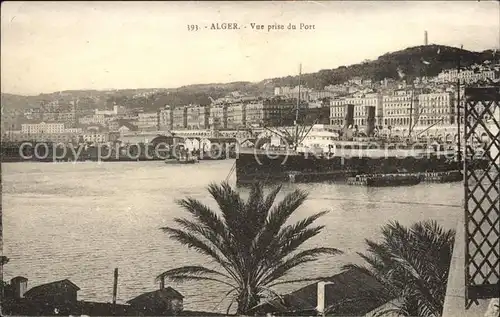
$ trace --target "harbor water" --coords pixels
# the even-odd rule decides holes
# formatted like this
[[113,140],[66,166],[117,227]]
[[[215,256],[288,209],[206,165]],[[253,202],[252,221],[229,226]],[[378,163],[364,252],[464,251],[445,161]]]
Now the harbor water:
[[[11,259],[4,269],[4,280],[20,275],[28,278],[28,288],[44,283],[68,278],[82,289],[77,293],[80,300],[112,301],[113,269],[119,267],[118,302],[122,303],[142,293],[156,289],[155,276],[165,270],[184,265],[212,265],[208,259],[171,240],[158,228],[173,224],[173,218],[188,216],[174,201],[189,195],[215,208],[206,190],[207,184],[225,180],[235,160],[205,161],[191,165],[165,165],[162,161],[101,163],[92,162],[70,163],[2,163],[3,198],[3,254]],[[280,198],[297,186],[309,191],[311,197],[294,215],[293,221],[326,209],[331,211],[317,221],[326,228],[306,246],[319,245],[339,248],[345,252],[342,256],[327,257],[292,272],[290,279],[316,275],[325,276],[338,273],[342,265],[351,262],[363,264],[356,253],[365,251],[364,239],[377,239],[382,225],[394,219],[406,225],[421,220],[434,219],[447,228],[454,228],[463,211],[460,207],[463,195],[462,183],[422,184],[410,187],[380,188],[354,187],[342,184],[285,184]],[[185,296],[184,304],[186,310],[225,311],[227,300],[218,306],[226,289],[216,284],[191,282],[172,285]],[[292,284],[277,288],[279,292],[293,291],[304,284]],[[235,184],[234,172],[228,180]]]

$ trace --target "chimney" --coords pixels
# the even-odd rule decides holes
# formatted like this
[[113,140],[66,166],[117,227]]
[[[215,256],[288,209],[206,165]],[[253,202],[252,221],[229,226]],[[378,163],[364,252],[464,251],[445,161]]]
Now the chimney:
[[374,106],[367,106],[367,122],[365,132],[368,137],[373,135],[375,128],[375,115],[376,107]]
[[331,284],[335,284],[331,282],[324,282],[322,281],[317,283],[317,306],[316,308],[318,313],[324,316],[326,312],[326,306],[325,308],[326,303],[325,294],[326,296],[325,290],[325,286]]
[[18,276],[11,279],[11,285],[13,290],[14,296],[17,299],[24,298],[24,294],[26,293],[28,280],[27,278],[20,276]]
[[354,125],[354,106],[353,104],[349,104],[347,105],[346,106],[346,113],[344,127],[346,129],[348,129]]

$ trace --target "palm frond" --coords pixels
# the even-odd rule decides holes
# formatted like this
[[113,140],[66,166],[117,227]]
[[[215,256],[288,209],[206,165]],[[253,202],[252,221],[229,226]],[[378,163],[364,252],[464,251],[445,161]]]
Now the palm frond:
[[182,207],[189,212],[204,225],[216,232],[224,232],[225,225],[218,216],[207,206],[203,204],[197,200],[192,198],[185,198],[187,199],[176,200],[177,204]]
[[285,223],[291,215],[297,208],[301,206],[308,196],[308,193],[299,189],[297,189],[291,193],[287,194],[281,202],[271,210],[271,211],[266,224],[266,228],[272,229],[274,233],[274,231],[278,231]]
[[211,195],[218,205],[220,210],[223,214],[226,225],[226,230],[230,230],[237,227],[238,221],[241,212],[244,207],[244,203],[242,199],[238,193],[232,189],[230,185],[226,182],[224,182],[219,185],[213,183],[208,186],[208,190]]
[[169,237],[184,245],[188,246],[188,248],[193,248],[199,252],[206,255],[210,257],[217,262],[222,263],[226,263],[222,256],[218,253],[218,251],[204,241],[199,238],[193,234],[178,229],[167,227],[160,228],[165,232],[169,234]]
[[306,278],[298,279],[282,281],[273,283],[268,285],[268,287],[273,287],[278,285],[291,284],[305,282],[313,282],[327,280],[331,278],[331,276],[322,276],[324,277]]
[[339,250],[334,248],[314,248],[303,251],[296,254],[278,265],[274,265],[263,271],[263,274],[259,278],[261,285],[266,285],[270,283],[275,280],[279,279],[292,269],[302,264],[310,262],[316,261],[320,255],[337,255],[343,252]]
[[[321,229],[323,229],[323,226],[313,228],[309,228],[304,230],[293,237],[288,238],[287,240],[276,238],[269,246],[261,257],[261,261],[256,264],[263,268],[267,268],[272,267],[279,264],[285,258],[291,254],[301,245],[306,241],[320,233]],[[262,263],[262,258],[266,262]]]
[[227,292],[221,299],[219,303],[216,305],[215,306],[213,310],[215,311],[229,295],[233,292],[237,291],[237,288],[233,288]]
[[263,206],[265,210],[269,211],[274,203],[275,200],[279,192],[281,191],[282,185],[279,185],[272,189],[265,198],[264,202],[264,206]]
[[231,277],[224,274],[220,272],[201,266],[185,266],[169,270],[162,273],[156,277],[156,282],[166,278],[183,275],[201,276],[206,275],[219,276],[231,280]]
[[237,289],[237,287],[233,285],[232,284],[220,279],[209,277],[200,276],[192,275],[184,274],[186,275],[180,274],[178,275],[165,276],[165,278],[174,282],[180,282],[178,283],[193,281],[207,281],[216,282]]

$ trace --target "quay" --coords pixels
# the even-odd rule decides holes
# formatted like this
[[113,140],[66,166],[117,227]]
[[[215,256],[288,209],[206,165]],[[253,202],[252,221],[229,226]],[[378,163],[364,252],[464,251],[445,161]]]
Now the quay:
[[350,177],[346,180],[348,185],[353,185],[373,187],[403,186],[412,185],[416,185],[420,183],[422,179],[418,176],[413,174],[375,174],[373,175],[357,175],[354,177]]

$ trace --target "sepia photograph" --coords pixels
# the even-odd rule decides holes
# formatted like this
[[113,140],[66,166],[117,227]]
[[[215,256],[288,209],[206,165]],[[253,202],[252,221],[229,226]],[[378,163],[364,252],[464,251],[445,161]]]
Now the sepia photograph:
[[500,281],[500,1],[351,1],[5,1],[1,3],[1,85],[0,316],[238,316],[499,317]]

